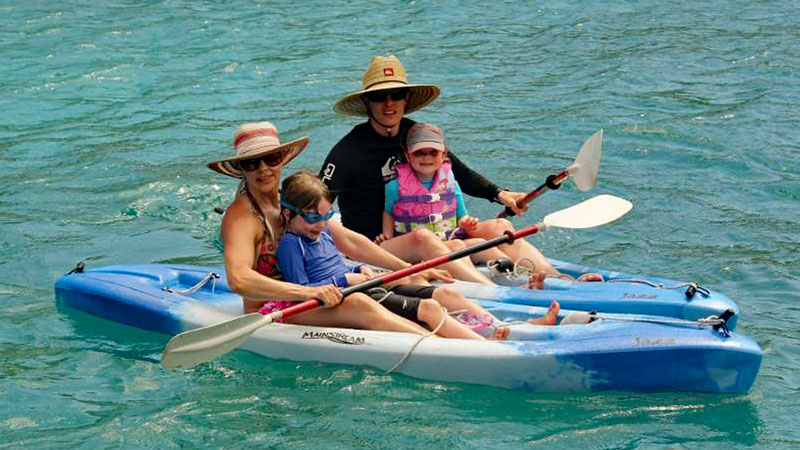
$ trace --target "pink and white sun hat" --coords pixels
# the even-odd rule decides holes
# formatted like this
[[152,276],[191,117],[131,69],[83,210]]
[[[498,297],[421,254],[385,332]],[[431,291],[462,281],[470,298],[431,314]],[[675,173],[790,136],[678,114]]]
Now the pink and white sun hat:
[[234,140],[235,156],[208,163],[207,166],[211,169],[225,175],[237,178],[242,178],[242,172],[236,163],[242,160],[251,159],[271,153],[282,152],[282,159],[280,166],[285,165],[301,153],[308,144],[309,138],[304,137],[281,144],[277,129],[272,122],[259,122],[247,123],[239,126],[234,133]]

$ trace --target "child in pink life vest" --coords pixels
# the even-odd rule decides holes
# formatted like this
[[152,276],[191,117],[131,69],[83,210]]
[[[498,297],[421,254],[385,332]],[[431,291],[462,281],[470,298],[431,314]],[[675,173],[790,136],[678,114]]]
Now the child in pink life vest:
[[[422,228],[428,229],[445,241],[453,251],[484,240],[470,234],[478,229],[481,223],[477,218],[468,215],[460,188],[453,175],[449,161],[442,131],[437,127],[428,123],[417,123],[410,128],[407,135],[405,155],[408,162],[396,166],[397,177],[386,184],[382,234],[378,239],[379,242]],[[485,262],[508,257],[498,248],[492,248],[471,256],[472,262]]]
[[[396,166],[397,177],[386,184],[382,234],[377,242],[390,239],[396,235],[407,233],[419,228],[426,228],[447,242],[448,247],[455,250],[482,242],[482,238],[472,237],[471,233],[477,230],[481,223],[477,218],[468,215],[459,186],[452,173],[446,156],[447,152],[442,131],[430,123],[417,123],[409,129],[405,154],[408,162]],[[492,248],[472,256],[475,263],[508,258],[499,248]],[[560,306],[553,300],[545,317],[530,320],[534,324],[553,325]],[[540,289],[544,278],[543,274],[539,285],[527,286]]]

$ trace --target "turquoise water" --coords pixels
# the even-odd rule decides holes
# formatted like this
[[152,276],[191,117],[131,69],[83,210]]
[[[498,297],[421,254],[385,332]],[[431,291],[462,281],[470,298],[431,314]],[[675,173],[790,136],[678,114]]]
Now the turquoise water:
[[[467,7],[456,1],[366,2],[101,2],[6,2],[0,6],[0,112],[0,249],[0,448],[126,447],[463,448],[723,448],[747,446],[797,448],[800,438],[795,416],[800,405],[800,171],[796,163],[800,146],[800,55],[797,1],[619,2],[476,3]],[[205,162],[231,153],[231,135],[237,123],[271,119],[285,138],[311,136],[311,146],[290,167],[317,170],[329,148],[358,121],[333,114],[331,107],[340,96],[355,89],[371,55],[398,54],[415,82],[435,82],[444,90],[441,99],[411,117],[440,124],[463,160],[503,185],[525,191],[570,163],[582,141],[600,127],[605,130],[603,163],[595,192],[630,198],[636,208],[626,218],[597,230],[548,232],[533,239],[545,253],[563,260],[700,282],[734,297],[743,311],[738,330],[754,338],[765,350],[764,362],[754,388],[746,395],[718,396],[685,393],[569,395],[526,394],[485,387],[423,381],[369,369],[267,360],[240,351],[191,371],[169,372],[156,363],[166,338],[55,307],[53,282],[82,259],[90,266],[145,262],[224,263],[216,236],[220,218],[211,209],[230,200],[235,183],[205,168]],[[532,221],[589,196],[569,186],[539,198],[526,220]],[[475,215],[489,217],[496,208],[475,198],[467,204]]]

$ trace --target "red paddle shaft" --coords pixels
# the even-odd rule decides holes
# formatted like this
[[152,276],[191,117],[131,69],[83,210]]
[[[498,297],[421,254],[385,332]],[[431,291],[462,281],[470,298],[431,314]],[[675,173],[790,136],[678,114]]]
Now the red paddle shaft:
[[[521,200],[517,202],[517,206],[521,208],[528,204],[531,201],[549,190],[557,189],[570,175],[568,168],[555,175],[550,175],[547,179],[545,183],[527,194]],[[516,215],[516,213],[509,207],[505,207],[505,209],[498,214],[496,218],[503,218]]]
[[[379,286],[442,264],[456,260],[505,243],[510,243],[519,238],[534,234],[541,230],[543,223],[539,223],[520,229],[515,232],[507,231],[501,236],[455,251],[451,253],[430,259],[413,265],[366,281],[341,290],[344,297],[353,293]],[[320,300],[312,299],[269,314],[273,321],[315,309],[323,304]]]

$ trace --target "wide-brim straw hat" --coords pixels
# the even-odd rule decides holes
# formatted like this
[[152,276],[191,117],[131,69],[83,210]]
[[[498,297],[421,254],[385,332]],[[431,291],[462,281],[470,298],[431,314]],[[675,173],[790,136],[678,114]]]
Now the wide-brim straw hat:
[[237,178],[242,178],[242,171],[234,165],[238,161],[259,157],[270,153],[283,152],[283,159],[280,166],[285,165],[301,153],[308,144],[309,138],[304,137],[281,144],[277,128],[270,122],[255,122],[241,125],[237,128],[234,134],[234,140],[235,156],[208,163],[207,166],[211,169],[225,175]]
[[376,56],[372,58],[366,72],[362,77],[362,89],[347,95],[336,103],[333,108],[338,113],[355,116],[368,116],[368,110],[362,98],[363,95],[369,92],[402,88],[406,88],[410,91],[405,110],[406,114],[420,109],[434,101],[441,94],[438,86],[430,84],[408,84],[408,78],[404,67],[396,56],[391,55],[386,57]]

